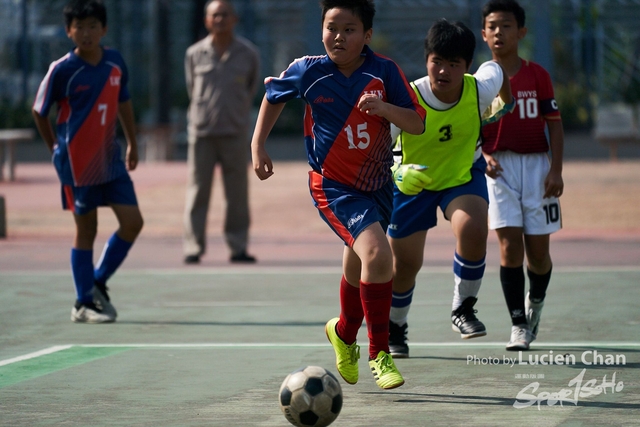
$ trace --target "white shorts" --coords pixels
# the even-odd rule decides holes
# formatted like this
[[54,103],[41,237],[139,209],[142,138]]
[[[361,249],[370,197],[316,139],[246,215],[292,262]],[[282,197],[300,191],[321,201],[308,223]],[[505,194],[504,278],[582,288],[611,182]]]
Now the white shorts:
[[559,201],[557,197],[544,198],[544,182],[550,168],[549,159],[547,153],[521,154],[508,151],[500,151],[492,154],[500,163],[503,170],[497,179],[487,178],[487,182],[489,197],[489,225],[492,230],[507,227],[521,227],[525,235],[543,235],[555,232],[562,228],[562,221]]

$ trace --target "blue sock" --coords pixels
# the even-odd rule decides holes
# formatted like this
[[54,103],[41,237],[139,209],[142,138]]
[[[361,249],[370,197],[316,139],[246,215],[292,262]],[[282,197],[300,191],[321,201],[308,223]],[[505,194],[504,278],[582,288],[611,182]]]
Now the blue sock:
[[122,239],[114,233],[105,245],[101,256],[97,264],[93,277],[96,282],[105,284],[121,264],[126,257],[133,244]]
[[93,250],[83,250],[72,248],[71,253],[71,267],[77,296],[77,300],[81,303],[93,302],[93,292],[92,292],[94,284],[93,271]]

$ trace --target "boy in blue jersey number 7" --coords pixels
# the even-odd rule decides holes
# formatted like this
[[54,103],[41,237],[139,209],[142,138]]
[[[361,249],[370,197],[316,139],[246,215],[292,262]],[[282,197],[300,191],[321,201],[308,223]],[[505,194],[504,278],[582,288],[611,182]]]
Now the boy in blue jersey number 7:
[[388,325],[392,286],[392,253],[385,234],[392,208],[392,162],[390,122],[413,134],[423,133],[425,111],[419,105],[402,72],[394,62],[375,53],[367,46],[371,38],[375,6],[371,0],[323,0],[322,5],[322,40],[327,54],[322,56],[307,56],[296,60],[277,78],[266,78],[266,94],[261,106],[252,142],[253,167],[261,181],[274,174],[272,162],[265,149],[266,139],[288,100],[301,97],[307,103],[305,115],[305,140],[310,167],[309,182],[311,195],[321,217],[345,243],[343,258],[343,275],[340,286],[341,315],[326,323],[325,332],[335,351],[337,369],[346,382],[354,385],[358,379],[359,347],[356,342],[357,333],[365,317],[369,340],[369,364],[378,386],[386,390],[405,384],[388,351]]
[[484,272],[488,230],[487,219],[488,199],[485,175],[486,164],[480,148],[480,136],[483,112],[494,103],[498,94],[504,109],[496,109],[496,115],[513,108],[512,97],[509,81],[499,64],[492,61],[482,64],[474,75],[468,74],[473,58],[476,43],[474,34],[464,24],[441,19],[431,27],[425,40],[426,76],[411,83],[426,112],[425,132],[421,135],[410,135],[403,131],[393,132],[398,137],[394,152],[396,156],[394,206],[389,232],[394,261],[393,301],[390,317],[390,351],[394,357],[408,357],[407,330],[407,319],[418,272],[422,268],[427,231],[438,223],[436,214],[438,207],[450,223],[456,240],[453,262],[454,286],[451,320],[453,330],[460,333],[463,340],[486,335],[485,326],[476,318],[474,308]]
[[[71,265],[77,297],[71,315],[71,320],[80,323],[103,323],[115,321],[117,314],[107,293],[106,282],[121,264],[142,228],[143,222],[132,183],[127,170],[135,170],[138,160],[133,109],[127,86],[128,74],[124,61],[117,51],[101,47],[100,43],[107,30],[106,7],[98,0],[71,0],[63,10],[67,35],[75,45],[74,49],[51,65],[38,90],[33,108],[33,116],[40,134],[53,155],[53,162],[60,180],[63,209],[70,210],[75,220],[76,232],[71,254]],[[97,231],[97,206],[111,206],[119,223],[119,228],[109,239],[95,268],[93,264],[93,247]],[[127,142],[126,162],[122,161],[115,131],[118,117],[123,128]],[[52,105],[57,105],[58,112],[55,132],[48,117]]]

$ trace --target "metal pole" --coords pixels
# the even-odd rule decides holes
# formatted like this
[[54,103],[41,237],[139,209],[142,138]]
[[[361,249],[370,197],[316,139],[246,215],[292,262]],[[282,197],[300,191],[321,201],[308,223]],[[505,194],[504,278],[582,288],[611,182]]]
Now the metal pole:
[[198,41],[207,35],[207,32],[204,26],[204,7],[207,0],[193,0],[192,20],[191,33],[191,37],[190,44],[194,43]]
[[486,0],[471,0],[468,4],[469,15],[468,24],[469,28],[472,30],[476,37],[476,48],[474,57],[473,70],[476,70],[479,65],[485,60],[491,59],[492,55],[491,51],[485,42],[483,41],[482,36],[483,25],[481,11]]
[[535,29],[534,60],[547,70],[553,78],[553,71],[552,32],[550,2],[549,0],[537,0],[535,4],[534,11]]
[[20,53],[22,76],[21,95],[20,102],[21,104],[25,103],[28,97],[29,90],[28,85],[28,80],[30,69],[29,59],[28,18],[28,9],[27,0],[22,0],[21,5],[21,30]]
[[593,17],[593,9],[594,5],[592,0],[584,0],[583,4],[584,22],[584,31],[583,35],[584,39],[583,48],[583,54],[584,68],[586,76],[586,81],[588,90],[591,94],[594,89],[595,63],[596,62],[595,55],[595,23]]
[[157,50],[155,59],[156,65],[155,69],[158,75],[155,91],[156,91],[157,123],[162,124],[166,124],[170,123],[171,87],[171,71],[170,38],[170,7],[169,0],[157,0],[156,31]]
[[246,38],[255,43],[257,42],[256,37],[256,16],[255,12],[254,7],[251,3],[251,0],[243,0],[240,2],[241,8],[238,12],[241,16],[240,15],[241,20],[240,25],[242,27],[244,35]]
[[305,27],[309,31],[306,31],[305,37],[306,52],[311,55],[320,54],[324,54],[324,51],[321,39],[322,24],[320,23],[319,7],[317,2],[306,2],[304,13]]

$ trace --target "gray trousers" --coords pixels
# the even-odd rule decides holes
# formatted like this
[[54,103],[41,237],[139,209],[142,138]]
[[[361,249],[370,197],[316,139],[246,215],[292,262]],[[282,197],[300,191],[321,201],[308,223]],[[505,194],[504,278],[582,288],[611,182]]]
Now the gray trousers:
[[249,145],[247,137],[242,136],[208,137],[189,138],[187,163],[188,173],[184,219],[183,251],[185,255],[203,255],[206,250],[206,239],[207,219],[212,190],[215,166],[220,164],[222,175],[226,206],[224,225],[224,236],[232,255],[240,253],[246,250],[250,220],[248,202],[248,171]]

